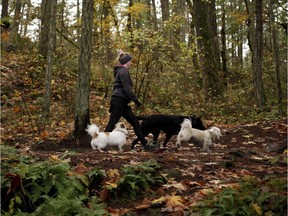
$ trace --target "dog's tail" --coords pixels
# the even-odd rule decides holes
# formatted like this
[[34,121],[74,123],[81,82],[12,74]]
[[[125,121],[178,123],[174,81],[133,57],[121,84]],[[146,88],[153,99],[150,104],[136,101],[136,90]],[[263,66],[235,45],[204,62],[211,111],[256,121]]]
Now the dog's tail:
[[210,134],[213,141],[218,139],[222,136],[220,128],[216,127],[212,126],[214,127],[212,127],[207,130]]
[[97,125],[93,124],[92,125],[88,125],[87,129],[86,130],[88,133],[93,139],[97,137],[99,133],[99,127]]

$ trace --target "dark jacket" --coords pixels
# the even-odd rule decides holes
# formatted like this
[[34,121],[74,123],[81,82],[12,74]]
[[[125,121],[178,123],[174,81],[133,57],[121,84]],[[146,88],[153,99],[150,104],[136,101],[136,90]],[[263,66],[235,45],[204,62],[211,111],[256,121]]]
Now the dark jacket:
[[114,90],[112,94],[112,97],[117,97],[125,99],[125,100],[128,103],[137,99],[136,95],[133,92],[132,87],[133,85],[128,69],[123,66],[119,65],[114,67]]

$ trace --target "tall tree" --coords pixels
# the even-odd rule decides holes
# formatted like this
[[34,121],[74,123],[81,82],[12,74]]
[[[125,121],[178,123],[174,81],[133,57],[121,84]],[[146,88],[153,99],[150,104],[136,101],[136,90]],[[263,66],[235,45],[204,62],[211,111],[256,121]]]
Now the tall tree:
[[8,0],[2,0],[2,7],[1,18],[8,17]]
[[41,25],[39,37],[39,54],[41,54],[45,59],[47,56],[48,47],[49,41],[49,33],[51,13],[51,5],[52,1],[48,0],[42,0],[41,5],[41,13],[40,17],[41,21]]
[[164,38],[170,40],[170,33],[166,28],[165,30],[165,25],[167,21],[168,21],[170,17],[169,6],[169,0],[162,0],[160,1],[161,3],[162,18],[162,22],[163,36]]
[[22,1],[20,0],[16,0],[15,4],[14,17],[12,28],[12,41],[13,39],[16,43],[18,41],[19,31],[19,29],[21,17]]
[[49,116],[51,96],[51,85],[53,66],[53,57],[55,49],[56,41],[56,14],[57,4],[57,0],[50,0],[50,22],[49,26],[48,43],[47,58],[46,77],[45,89],[44,104],[44,115],[47,119]]
[[153,27],[154,31],[158,31],[158,22],[156,9],[156,5],[155,0],[152,0],[152,19]]
[[221,43],[222,47],[221,51],[222,67],[222,71],[223,75],[222,76],[224,80],[224,84],[227,88],[227,79],[228,75],[227,64],[227,58],[226,37],[226,16],[225,5],[223,1],[221,8],[222,8],[221,26]]
[[213,54],[214,52],[212,43],[214,41],[212,36],[211,29],[212,29],[209,25],[210,21],[210,17],[208,13],[210,7],[209,2],[198,0],[193,0],[194,5],[194,9],[196,29],[197,37],[200,39],[197,41],[198,45],[199,55],[201,60],[200,63],[200,68],[202,72],[203,86],[205,94],[205,99],[207,100],[212,99],[216,97],[222,96],[221,88],[220,87],[219,72],[217,69],[217,63]]
[[91,63],[92,43],[92,33],[93,25],[94,9],[93,5],[95,0],[83,0],[82,9],[82,17],[80,47],[80,52],[79,61],[77,82],[76,91],[75,112],[74,123],[74,130],[73,135],[77,138],[83,137],[86,133],[85,129],[90,122],[89,99],[90,89]]
[[[221,71],[220,56],[219,40],[218,35],[217,29],[216,14],[216,9],[215,0],[210,0],[208,10],[208,22],[210,30],[209,31],[211,35],[212,43],[211,42],[212,48],[212,52],[214,60],[215,66],[215,70],[219,72]],[[221,85],[218,86],[221,87]]]
[[277,33],[275,26],[276,25],[275,20],[273,9],[274,2],[273,0],[269,0],[269,11],[270,25],[271,31],[272,45],[273,57],[275,69],[275,80],[277,92],[277,97],[278,103],[281,103],[282,101],[282,90],[280,76],[280,68],[279,49]]
[[263,4],[262,0],[256,0],[255,4],[256,18],[256,23],[255,36],[254,34],[255,39],[254,50],[252,58],[253,76],[253,82],[255,91],[255,95],[258,109],[262,111],[266,104],[266,98],[265,94],[264,89],[262,74],[262,70],[263,50],[263,22],[262,18],[263,12]]

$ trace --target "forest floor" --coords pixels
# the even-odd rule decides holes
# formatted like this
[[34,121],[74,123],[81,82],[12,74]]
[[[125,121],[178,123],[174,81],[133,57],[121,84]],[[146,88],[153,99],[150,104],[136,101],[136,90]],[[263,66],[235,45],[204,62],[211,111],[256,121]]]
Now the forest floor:
[[[208,188],[223,188],[238,182],[245,176],[253,176],[260,180],[264,179],[268,176],[283,177],[287,176],[287,119],[282,119],[275,121],[254,122],[253,124],[217,125],[221,128],[223,136],[211,148],[212,154],[201,152],[199,147],[187,143],[182,145],[182,149],[175,150],[174,145],[176,141],[174,136],[169,143],[167,149],[161,149],[155,153],[145,152],[140,144],[136,146],[135,151],[130,151],[130,145],[126,145],[123,152],[119,152],[115,149],[109,149],[105,152],[94,151],[90,148],[84,149],[77,148],[77,143],[72,144],[68,142],[58,145],[58,151],[55,145],[44,143],[31,151],[31,154],[44,159],[51,157],[51,155],[62,155],[65,150],[74,151],[78,153],[70,157],[71,163],[74,167],[82,163],[89,167],[99,166],[107,171],[111,169],[116,169],[120,170],[123,166],[136,164],[154,159],[161,164],[161,173],[167,173],[174,178],[176,187],[168,187],[157,193],[171,194],[172,193],[179,195],[187,200],[194,202],[202,191]],[[139,215],[147,215],[149,205],[145,208],[145,203],[152,199],[153,195],[151,193],[151,198],[143,197],[132,202],[126,202],[120,199],[118,202],[107,203],[110,208],[126,211],[131,209]],[[130,136],[127,143],[131,143],[133,137]],[[179,182],[183,187],[179,189]],[[163,136],[158,139],[162,142]],[[74,147],[69,149],[68,147],[74,146]],[[133,134],[131,130],[129,134]]]
[[[54,156],[69,155],[70,164],[74,167],[84,163],[86,167],[98,166],[107,171],[113,169],[120,169],[127,165],[135,165],[153,159],[157,161],[161,166],[160,172],[174,178],[173,182],[160,188],[146,196],[140,195],[135,201],[120,200],[111,202],[107,201],[110,213],[114,211],[119,214],[126,212],[133,212],[137,215],[160,215],[168,209],[155,208],[154,213],[149,212],[151,200],[167,195],[179,195],[185,200],[183,208],[190,206],[199,200],[203,191],[210,188],[214,189],[227,187],[240,182],[246,176],[253,176],[260,180],[264,180],[268,176],[287,178],[287,117],[270,120],[249,121],[252,123],[221,124],[204,118],[204,125],[208,127],[212,125],[217,126],[222,130],[223,137],[211,146],[212,153],[201,152],[199,147],[195,146],[191,143],[184,143],[181,148],[176,151],[174,147],[176,141],[174,136],[168,144],[167,149],[160,148],[157,152],[145,152],[140,144],[135,147],[135,151],[130,151],[130,145],[133,139],[134,133],[129,127],[129,136],[123,153],[113,149],[104,152],[92,151],[89,137],[79,142],[69,138],[73,129],[73,112],[67,113],[72,103],[60,98],[54,89],[54,102],[51,107],[52,117],[49,126],[42,127],[41,106],[41,93],[43,89],[43,84],[35,78],[33,73],[26,74],[27,68],[26,62],[19,66],[18,59],[9,57],[10,61],[5,66],[1,66],[1,143],[13,146],[24,151],[28,154],[45,160]],[[102,98],[91,92],[91,111],[98,111],[91,113],[91,120],[97,123],[106,124],[108,116],[107,106],[102,104]],[[160,135],[159,142],[163,142],[164,136]]]

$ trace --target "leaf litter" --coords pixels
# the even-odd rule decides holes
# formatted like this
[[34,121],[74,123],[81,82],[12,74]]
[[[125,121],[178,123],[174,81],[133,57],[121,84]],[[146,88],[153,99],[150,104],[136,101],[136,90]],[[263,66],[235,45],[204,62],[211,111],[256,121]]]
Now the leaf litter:
[[[184,212],[188,206],[192,206],[206,194],[210,191],[214,191],[222,188],[231,187],[237,187],[240,181],[247,176],[252,176],[258,179],[264,179],[268,175],[283,177],[287,176],[287,171],[286,167],[287,163],[287,137],[283,130],[286,120],[279,120],[279,122],[269,122],[253,124],[246,126],[242,124],[240,128],[230,128],[226,131],[234,131],[225,133],[218,143],[212,146],[212,154],[202,153],[200,148],[188,143],[184,144],[184,148],[176,151],[174,147],[176,141],[174,136],[168,144],[168,148],[156,153],[144,152],[140,143],[136,147],[136,152],[130,152],[130,145],[126,145],[123,153],[113,149],[109,149],[105,152],[93,151],[89,148],[78,151],[68,145],[57,150],[57,155],[55,152],[56,144],[49,149],[33,148],[28,150],[28,153],[43,159],[64,160],[61,155],[66,154],[65,160],[69,159],[71,164],[75,166],[74,171],[80,174],[96,166],[100,167],[106,171],[111,181],[106,181],[105,184],[110,187],[117,187],[115,180],[119,175],[119,170],[123,167],[130,165],[137,165],[151,159],[155,159],[161,166],[161,173],[164,174],[174,169],[177,170],[172,178],[168,183],[163,185],[150,195],[140,198],[132,202],[128,202],[124,205],[119,203],[119,206],[113,202],[113,206],[109,206],[109,201],[107,204],[113,215],[120,215],[126,212],[135,211],[140,215],[146,215],[149,209],[160,209],[161,214],[175,212]],[[99,197],[106,202],[108,198],[107,190],[103,189],[99,194]],[[269,152],[266,147],[271,142],[282,150],[277,149]],[[128,138],[128,143],[131,143],[133,136]],[[281,127],[280,131],[270,129]],[[257,212],[258,210],[256,203],[253,207]],[[73,152],[73,154],[66,153],[68,152]],[[282,161],[279,159],[281,155]]]

